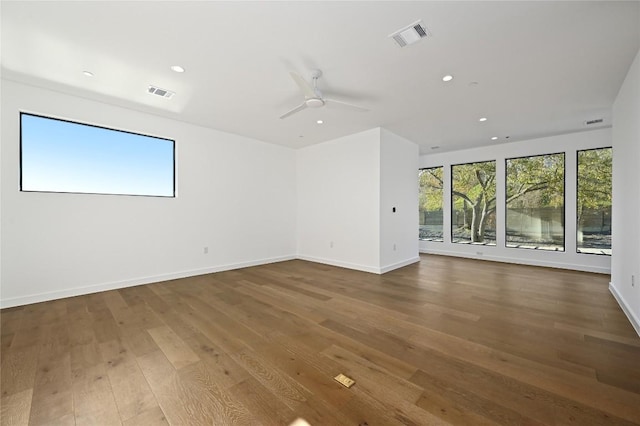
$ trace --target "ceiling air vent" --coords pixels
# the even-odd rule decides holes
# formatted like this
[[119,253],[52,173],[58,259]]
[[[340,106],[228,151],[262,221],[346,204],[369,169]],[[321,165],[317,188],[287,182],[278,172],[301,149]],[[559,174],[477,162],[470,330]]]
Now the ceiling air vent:
[[170,99],[175,93],[165,89],[163,89],[153,86],[150,85],[148,88],[148,93]]
[[400,47],[404,47],[417,42],[424,38],[428,37],[428,32],[426,28],[423,24],[421,20],[416,22],[389,35]]
[[603,120],[604,119],[601,118],[597,119],[589,120],[585,121],[585,125],[589,126],[590,125],[598,124],[603,122]]

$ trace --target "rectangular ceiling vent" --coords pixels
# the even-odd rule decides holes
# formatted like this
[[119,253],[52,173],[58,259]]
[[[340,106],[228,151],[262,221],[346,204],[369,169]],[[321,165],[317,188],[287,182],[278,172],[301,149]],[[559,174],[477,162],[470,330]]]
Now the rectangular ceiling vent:
[[153,94],[159,96],[170,99],[175,93],[165,89],[163,89],[153,86],[150,85],[148,88],[148,92],[149,94]]
[[413,44],[429,36],[429,34],[426,28],[423,24],[421,20],[420,20],[412,24],[395,32],[388,37],[392,38],[400,47],[405,47],[409,45]]
[[597,119],[589,120],[585,121],[585,125],[589,126],[590,125],[598,124],[603,122],[603,120],[604,119],[601,118]]

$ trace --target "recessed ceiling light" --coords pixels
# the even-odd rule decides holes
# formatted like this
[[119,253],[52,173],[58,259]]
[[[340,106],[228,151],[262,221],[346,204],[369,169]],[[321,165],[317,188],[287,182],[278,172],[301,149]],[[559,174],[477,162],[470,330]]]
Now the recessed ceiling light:
[[175,71],[173,72],[181,73],[185,72],[185,69],[182,67],[178,65],[173,65],[172,67],[171,65],[171,70]]
[[319,124],[323,124],[324,123],[323,120],[317,120],[316,123]]
[[496,140],[499,138],[497,136],[493,136],[492,138],[491,136],[491,140]]
[[442,79],[444,82],[448,82],[452,80],[453,80],[453,76],[451,75],[445,75]]
[[92,77],[95,75],[92,72],[88,71],[83,71],[83,74],[88,77]]
[[487,120],[487,118],[486,117],[482,117],[477,121],[482,122],[488,121]]

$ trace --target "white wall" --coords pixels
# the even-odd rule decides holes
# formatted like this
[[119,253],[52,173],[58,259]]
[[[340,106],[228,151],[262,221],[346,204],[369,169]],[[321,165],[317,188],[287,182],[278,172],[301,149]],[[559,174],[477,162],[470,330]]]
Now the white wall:
[[[640,215],[640,185],[639,176],[640,154],[640,53],[638,53],[615,100],[613,108],[613,185],[612,238],[613,246],[611,290],[639,334],[640,334],[640,229],[638,222]],[[632,287],[632,275],[636,285]]]
[[[420,157],[420,167],[444,166],[444,242],[432,242],[420,241],[420,252],[432,253],[517,263],[606,273],[610,273],[611,261],[610,256],[582,254],[576,253],[576,215],[571,212],[576,212],[576,150],[611,146],[611,128],[589,131],[470,149],[439,154],[425,155]],[[504,225],[505,221],[505,160],[509,158],[552,153],[565,152],[566,173],[565,178],[565,252],[549,252],[527,249],[509,248],[505,247]],[[486,246],[455,244],[450,241],[451,218],[449,214],[451,208],[450,189],[450,173],[451,165],[470,162],[487,161],[496,160],[497,207],[496,212],[496,246]],[[614,212],[620,208],[614,205]]]
[[[419,261],[418,244],[416,224],[418,223],[418,184],[416,173],[418,166],[419,150],[418,145],[385,129],[381,129],[380,153],[380,266],[383,272]],[[397,212],[392,212],[395,206]]]
[[[143,283],[286,259],[295,257],[296,186],[295,151],[267,143],[55,92],[2,80],[1,178],[2,260],[1,269],[2,283],[0,298],[3,307]],[[167,138],[176,139],[177,198],[166,198],[71,194],[23,193],[19,191],[19,114],[20,110]],[[205,246],[209,248],[209,254],[203,254]]]
[[299,258],[370,272],[379,272],[380,256],[379,250],[380,240],[379,232],[380,216],[380,128],[370,130],[297,150],[297,181],[298,215],[297,252]]

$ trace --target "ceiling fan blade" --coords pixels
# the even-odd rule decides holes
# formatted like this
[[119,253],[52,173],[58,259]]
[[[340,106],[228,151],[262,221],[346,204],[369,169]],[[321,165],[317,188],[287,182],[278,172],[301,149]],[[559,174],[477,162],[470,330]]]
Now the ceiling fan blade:
[[298,86],[306,98],[313,98],[317,97],[316,91],[314,89],[312,85],[296,72],[289,72],[292,78]]
[[298,112],[307,108],[307,107],[306,103],[303,103],[298,106],[287,112],[281,116],[280,115],[280,119],[283,119],[288,117]]
[[348,109],[360,112],[365,112],[369,111],[369,109],[355,105],[332,99],[330,99],[324,98],[323,100],[328,107],[335,107],[344,109]]

